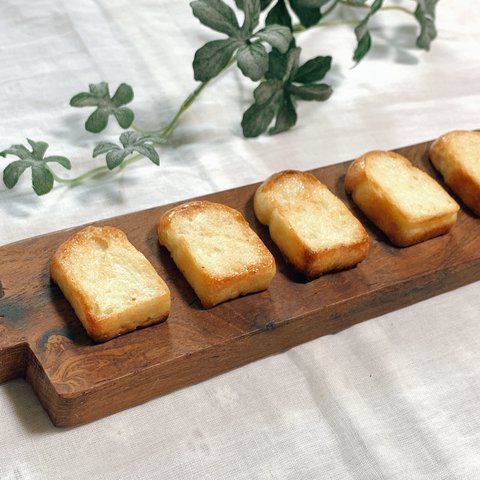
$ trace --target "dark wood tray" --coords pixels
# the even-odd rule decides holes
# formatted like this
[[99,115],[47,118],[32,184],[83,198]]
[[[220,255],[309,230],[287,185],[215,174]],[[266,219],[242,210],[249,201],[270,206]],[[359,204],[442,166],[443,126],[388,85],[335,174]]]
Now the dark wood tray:
[[[255,220],[252,207],[252,197],[257,185],[251,185],[203,197],[210,200],[226,204],[241,211],[276,257],[278,272],[268,291],[236,299],[205,311],[201,307],[193,291],[177,270],[167,251],[159,246],[155,229],[158,218],[169,205],[101,221],[97,225],[113,225],[125,231],[133,244],[147,256],[172,289],[172,313],[165,323],[139,330],[97,346],[89,339],[69,304],[49,278],[48,263],[57,246],[79,228],[57,232],[0,247],[0,383],[23,375],[31,385],[56,426],[73,426],[99,418],[263,357],[326,334],[331,334],[359,322],[480,279],[480,220],[462,206],[457,223],[451,233],[408,248],[396,248],[360,213],[345,195],[343,185],[347,162],[318,169],[312,172],[346,203],[366,226],[372,241],[369,257],[357,267],[346,271],[331,273],[309,282],[302,281],[283,260],[278,250],[269,238],[267,229]],[[397,150],[438,179],[428,160],[429,142]]]

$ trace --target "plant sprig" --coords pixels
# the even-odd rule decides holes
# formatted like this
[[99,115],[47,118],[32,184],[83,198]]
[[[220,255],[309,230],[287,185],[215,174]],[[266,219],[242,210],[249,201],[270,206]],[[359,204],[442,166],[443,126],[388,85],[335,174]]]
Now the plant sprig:
[[63,156],[44,156],[49,146],[46,142],[36,142],[28,138],[27,141],[31,147],[31,151],[23,145],[19,144],[14,145],[0,152],[0,156],[12,155],[20,158],[12,162],[4,169],[3,176],[4,184],[10,189],[14,187],[25,170],[31,169],[33,189],[37,195],[42,195],[47,193],[53,188],[54,180],[54,175],[47,163],[57,163],[67,169],[71,169],[71,163],[69,159]]
[[89,84],[89,92],[82,92],[74,96],[70,101],[70,106],[75,107],[96,107],[95,111],[89,116],[85,124],[86,130],[93,133],[98,133],[105,129],[107,126],[110,115],[114,116],[120,126],[125,129],[130,127],[134,119],[134,114],[132,110],[123,106],[133,101],[134,95],[132,87],[124,83],[118,87],[113,97],[110,97],[108,82],[101,82],[99,84]]
[[[319,55],[300,64],[301,48],[294,37],[309,28],[339,25],[353,25],[356,43],[352,58],[356,65],[363,60],[372,47],[371,18],[382,11],[394,10],[411,15],[420,27],[416,42],[418,48],[429,50],[432,42],[436,37],[435,11],[438,0],[411,0],[417,5],[414,11],[398,5],[386,5],[388,0],[234,0],[237,11],[222,0],[193,0],[190,4],[194,15],[203,25],[226,37],[209,41],[195,52],[192,64],[194,79],[200,83],[185,100],[168,124],[153,130],[146,131],[134,124],[135,115],[133,110],[126,106],[134,100],[133,87],[121,82],[112,97],[107,82],[90,84],[88,89],[73,96],[69,102],[72,107],[93,107],[94,111],[88,116],[84,128],[91,133],[99,133],[107,127],[112,115],[124,131],[119,136],[119,143],[103,141],[95,146],[91,157],[105,156],[105,163],[73,178],[62,178],[50,168],[50,163],[56,163],[68,170],[72,169],[70,160],[63,156],[44,156],[49,144],[26,139],[30,147],[16,144],[0,152],[0,156],[12,155],[18,158],[6,166],[3,172],[3,180],[7,188],[13,188],[27,169],[31,170],[33,191],[39,195],[47,194],[53,187],[55,182],[74,186],[91,177],[112,171],[120,171],[129,165],[145,157],[158,166],[161,161],[157,149],[168,142],[183,115],[212,80],[236,64],[244,76],[257,83],[253,91],[253,102],[243,114],[241,125],[244,137],[256,137],[264,133],[277,134],[293,128],[298,121],[297,101],[326,101],[332,94],[332,87],[323,81],[332,66],[331,55]],[[358,17],[327,19],[341,5],[346,11],[363,10],[367,12],[359,22]]]
[[136,152],[147,158],[153,163],[157,165],[160,163],[159,156],[155,149],[155,145],[159,142],[158,138],[150,136],[145,136],[133,131],[127,131],[120,135],[119,140],[122,146],[109,142],[100,142],[93,150],[93,158],[106,153],[106,163],[109,170],[119,167],[126,158]]
[[269,68],[266,74],[266,79],[254,90],[254,102],[243,115],[242,124],[243,133],[245,137],[255,137],[266,132],[273,119],[276,119],[275,124],[268,132],[272,134],[280,133],[293,127],[297,120],[295,105],[296,99],[323,101],[327,100],[332,93],[331,87],[324,83],[316,83],[322,79],[331,67],[331,57],[315,57],[299,67],[300,48],[293,46],[284,56],[276,50],[272,50],[269,55]]

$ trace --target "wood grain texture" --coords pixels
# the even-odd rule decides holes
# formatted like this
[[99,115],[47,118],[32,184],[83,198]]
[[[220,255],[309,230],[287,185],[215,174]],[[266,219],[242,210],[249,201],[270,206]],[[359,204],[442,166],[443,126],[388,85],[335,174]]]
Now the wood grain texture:
[[[155,228],[160,216],[170,205],[130,214],[94,223],[98,225],[112,225],[125,231],[131,241],[152,263],[171,288],[172,307],[169,319],[164,323],[130,333],[103,344],[94,344],[87,336],[80,322],[56,285],[51,282],[48,267],[50,259],[59,244],[81,227],[25,240],[0,248],[0,383],[22,375],[29,381],[56,426],[72,426],[85,423],[266,356],[323,335],[331,334],[359,322],[480,279],[480,220],[463,205],[456,225],[451,233],[408,248],[395,248],[361,213],[344,194],[343,181],[349,162],[317,169],[312,172],[348,205],[368,230],[372,243],[368,258],[354,269],[328,274],[306,283],[287,265],[269,238],[267,229],[253,217],[252,197],[258,185],[252,185],[203,197],[208,200],[223,203],[241,211],[275,256],[278,271],[268,291],[236,299],[207,310],[203,309],[193,291],[176,268],[167,251],[159,246]],[[439,180],[428,162],[428,143],[397,150]]]

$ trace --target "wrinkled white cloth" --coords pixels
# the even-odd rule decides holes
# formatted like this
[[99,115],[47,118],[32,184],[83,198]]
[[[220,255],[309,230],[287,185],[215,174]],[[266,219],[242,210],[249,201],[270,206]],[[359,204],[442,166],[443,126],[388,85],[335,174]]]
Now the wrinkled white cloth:
[[[278,354],[84,426],[70,429],[55,429],[28,384],[16,379],[0,386],[0,480],[9,479],[303,479],[480,479],[480,299],[478,282]],[[240,118],[251,100],[253,85],[234,69],[212,82],[184,116],[168,147],[162,150],[160,168],[144,160],[116,175],[90,181],[74,188],[60,186],[40,199],[31,192],[28,175],[11,191],[0,185],[0,245],[60,229],[263,180],[269,175],[284,168],[310,169],[347,160],[373,148],[389,149],[429,140],[450,129],[480,128],[479,33],[480,3],[443,0],[437,5],[439,36],[428,53],[413,47],[418,28],[413,18],[401,12],[381,12],[373,22],[373,51],[355,68],[351,68],[355,42],[352,26],[319,28],[301,35],[302,61],[317,55],[334,54],[333,68],[326,78],[335,89],[328,103],[298,103],[299,122],[291,132],[247,141],[241,136]],[[72,176],[103,162],[90,156],[97,139],[116,141],[119,130],[111,121],[105,134],[95,137],[82,129],[88,110],[68,106],[72,94],[86,90],[89,83],[108,81],[113,89],[122,81],[134,86],[138,126],[153,128],[166,123],[194,86],[191,64],[195,50],[218,35],[199,24],[186,1],[146,0],[1,0],[0,11],[0,150],[29,138],[50,143],[49,155],[67,155],[74,165]],[[407,0],[393,3],[413,8],[416,3]]]

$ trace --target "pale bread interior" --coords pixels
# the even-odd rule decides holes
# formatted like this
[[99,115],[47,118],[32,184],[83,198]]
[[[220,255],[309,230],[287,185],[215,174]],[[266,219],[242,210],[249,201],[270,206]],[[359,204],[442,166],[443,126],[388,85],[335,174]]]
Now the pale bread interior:
[[366,173],[377,188],[381,189],[382,194],[389,199],[410,222],[423,221],[428,217],[434,217],[443,212],[458,210],[456,204],[447,192],[433,179],[426,173],[408,163],[387,154],[374,156],[366,164]]
[[181,242],[186,245],[200,267],[213,277],[223,277],[244,271],[248,266],[257,264],[263,261],[265,252],[258,242],[252,242],[252,232],[234,218],[228,210],[213,208],[206,208],[187,215],[178,215],[172,224],[176,241]]
[[69,268],[69,273],[72,278],[83,290],[90,299],[93,313],[99,316],[106,316],[117,313],[129,306],[146,301],[157,295],[165,294],[165,287],[158,282],[158,275],[153,268],[149,268],[143,255],[134,248],[130,248],[123,243],[109,241],[99,237],[93,237],[76,249],[75,258],[70,257],[65,266]]
[[319,182],[315,183],[307,182],[299,175],[278,178],[270,192],[270,217],[274,210],[283,215],[284,219],[309,248],[313,250],[332,247],[339,244],[361,240],[365,232],[342,202],[323,185]]

